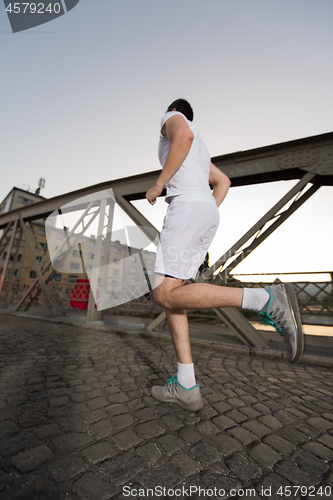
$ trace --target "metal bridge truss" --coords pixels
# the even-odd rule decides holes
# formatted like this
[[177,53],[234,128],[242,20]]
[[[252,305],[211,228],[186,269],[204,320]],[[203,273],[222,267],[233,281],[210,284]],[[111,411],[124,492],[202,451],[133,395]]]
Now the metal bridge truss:
[[[211,160],[232,179],[232,185],[244,185],[286,179],[299,179],[296,185],[277,203],[224,254],[200,277],[192,282],[208,282],[216,286],[225,285],[230,272],[267,238],[323,185],[333,185],[333,133],[309,138],[214,158]],[[28,309],[42,292],[51,316],[58,315],[57,308],[49,297],[50,290],[47,286],[51,281],[55,272],[50,261],[46,262],[45,251],[41,248],[31,222],[45,217],[65,204],[92,193],[112,188],[115,200],[132,221],[141,228],[150,241],[155,242],[159,232],[130,201],[144,198],[145,193],[156,181],[160,171],[156,171],[100,184],[43,201],[0,215],[0,229],[4,229],[0,242],[0,256],[5,248],[7,253],[0,281],[0,294],[3,289],[7,268],[10,272],[5,298],[5,308],[8,306],[21,239],[25,238],[36,272],[37,277],[15,306],[15,311]],[[94,258],[94,266],[101,265],[101,251],[103,238],[106,260],[110,252],[112,223],[112,204],[104,200],[98,202],[91,202],[77,221],[58,250],[60,265],[73,248],[73,243],[80,245],[81,238],[98,215],[99,229]],[[245,345],[261,348],[268,348],[264,338],[236,308],[214,308],[215,313],[238,337]],[[104,313],[97,311],[92,293],[90,293],[86,322],[102,318]],[[151,332],[165,321],[165,313],[162,313],[146,327]],[[32,241],[39,252],[40,259],[36,259]],[[81,225],[81,232],[74,233]]]

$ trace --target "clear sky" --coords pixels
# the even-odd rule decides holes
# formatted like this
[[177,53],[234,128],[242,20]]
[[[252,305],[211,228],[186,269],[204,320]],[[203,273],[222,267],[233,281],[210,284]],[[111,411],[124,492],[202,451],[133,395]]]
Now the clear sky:
[[[333,101],[332,31],[333,4],[331,0],[278,0],[269,2],[264,0],[81,0],[73,10],[52,22],[24,32],[12,34],[3,3],[0,4],[0,48],[1,90],[0,104],[1,170],[0,199],[4,198],[13,186],[36,189],[40,177],[46,178],[46,186],[41,194],[47,198],[105,181],[158,169],[157,148],[160,119],[169,103],[179,97],[186,97],[194,107],[194,121],[212,156],[282,142],[332,131]],[[238,273],[254,272],[325,271],[333,268],[331,222],[333,217],[332,186],[319,191],[270,238],[238,267]],[[280,182],[251,187],[233,188],[221,208],[221,225],[211,249],[211,263],[225,251],[291,187],[295,182]],[[166,204],[162,200],[153,208],[144,200],[136,205],[161,229]]]

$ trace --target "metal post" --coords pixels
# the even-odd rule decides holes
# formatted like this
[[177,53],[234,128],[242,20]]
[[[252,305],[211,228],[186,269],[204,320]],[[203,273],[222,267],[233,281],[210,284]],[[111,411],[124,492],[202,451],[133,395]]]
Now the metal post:
[[28,232],[23,219],[19,213],[20,224],[26,239],[29,251],[36,271],[40,286],[45,298],[48,308],[50,311],[52,316],[56,316],[56,315],[49,297],[47,290],[46,285],[43,278],[42,272],[36,259],[32,245],[29,236]]
[[97,270],[101,264],[101,255],[104,224],[104,221],[107,201],[103,198],[100,203],[100,208],[98,229],[94,259],[93,265],[93,269],[96,271],[92,273],[92,279],[90,285],[90,289],[88,305],[87,314],[85,321],[89,322],[101,320],[103,319],[104,311],[98,311],[95,305],[95,300],[92,291],[94,289],[97,293],[98,285],[98,281],[100,274]]
[[3,270],[0,279],[0,294],[1,294],[3,287],[7,270],[8,264],[10,260],[12,248],[15,235],[18,221],[16,219],[13,224],[13,228],[12,233],[10,239],[6,257]]
[[0,239],[0,255],[1,255],[3,250],[4,250],[8,243],[9,237],[7,233],[8,233],[12,225],[12,222],[9,222],[6,227]]
[[7,291],[5,298],[5,300],[4,307],[7,308],[9,304],[9,299],[12,287],[14,277],[15,273],[15,268],[18,260],[18,256],[19,254],[21,241],[22,241],[23,232],[20,228],[20,235],[18,241],[14,258],[12,265],[11,274],[9,280]]
[[105,238],[104,247],[104,255],[103,266],[104,268],[101,276],[100,293],[100,298],[99,296],[100,304],[100,309],[104,310],[105,306],[106,292],[108,280],[108,265],[110,257],[111,246],[112,230],[113,225],[114,209],[115,201],[111,200],[108,204],[109,209],[108,220]]

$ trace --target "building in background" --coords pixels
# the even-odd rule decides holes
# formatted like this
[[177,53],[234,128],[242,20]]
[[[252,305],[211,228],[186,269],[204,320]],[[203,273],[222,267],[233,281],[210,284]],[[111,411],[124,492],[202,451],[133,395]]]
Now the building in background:
[[[44,200],[44,197],[37,193],[33,193],[17,187],[13,187],[12,189],[0,204],[0,215],[23,207]],[[36,277],[36,272],[24,238],[23,236],[20,245],[20,249],[17,262],[14,273],[15,278],[26,279]],[[42,248],[46,249],[45,221],[43,220],[33,221],[34,228],[39,242]],[[0,273],[2,273],[4,264],[7,254],[7,248],[5,248],[0,257]],[[14,238],[13,251],[15,252],[18,244],[18,240]],[[11,263],[6,273],[6,277],[9,277]],[[37,254],[37,260],[41,261],[41,256]],[[2,234],[0,230],[0,239]],[[39,192],[39,188],[35,191]],[[10,260],[13,260],[12,255]]]
[[[108,281],[116,291],[125,285],[142,285],[142,281],[146,279],[142,269],[143,262],[151,281],[152,280],[155,261],[155,252],[129,247],[116,240],[111,243],[109,261],[104,263],[104,244],[102,244],[101,255],[102,265],[109,264],[109,271]],[[70,283],[75,283],[78,278],[87,277],[87,273],[93,269],[96,246],[96,235],[82,236],[81,244],[72,248],[60,266],[54,266],[56,270],[52,280],[60,286]],[[32,221],[32,226],[39,244],[31,238],[37,261],[43,266],[63,243],[66,251],[66,233],[65,228],[60,228],[45,226],[45,219]],[[20,244],[20,248],[14,272],[14,276],[16,283],[16,288],[26,288],[31,280],[36,279],[37,275],[33,260],[24,236],[19,243],[18,237],[14,239],[12,253],[6,273],[5,280],[9,278],[11,271],[13,258],[18,244]],[[14,187],[0,204],[0,214],[6,213],[46,199],[39,194],[39,188],[34,193]],[[7,256],[8,248],[6,247],[0,256],[0,276],[3,271],[5,261]],[[32,238],[31,231],[29,227],[29,234]]]

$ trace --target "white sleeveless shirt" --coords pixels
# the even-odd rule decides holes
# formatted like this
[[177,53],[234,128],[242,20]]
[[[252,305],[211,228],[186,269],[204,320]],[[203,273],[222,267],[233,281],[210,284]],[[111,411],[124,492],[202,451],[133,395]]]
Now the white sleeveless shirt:
[[211,159],[208,149],[200,137],[193,123],[186,118],[183,114],[177,111],[166,112],[161,121],[160,136],[158,151],[159,160],[163,168],[166,161],[171,143],[167,138],[161,134],[162,128],[168,119],[177,114],[183,117],[186,121],[194,136],[194,139],[187,157],[181,166],[165,185],[167,191],[165,200],[168,204],[171,200],[171,197],[183,194],[198,194],[212,197],[212,192],[209,185],[209,176]]

